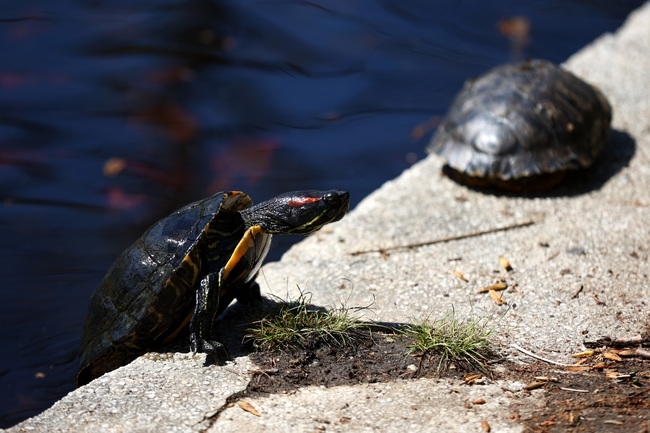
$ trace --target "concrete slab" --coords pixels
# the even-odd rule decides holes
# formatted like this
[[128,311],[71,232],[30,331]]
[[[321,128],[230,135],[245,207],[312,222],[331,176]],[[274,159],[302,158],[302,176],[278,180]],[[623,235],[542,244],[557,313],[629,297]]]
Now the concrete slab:
[[[613,132],[603,156],[591,170],[577,174],[553,196],[530,198],[485,195],[460,186],[439,175],[442,162],[430,156],[368,196],[343,220],[293,247],[280,262],[267,264],[260,279],[261,287],[279,296],[297,296],[297,286],[312,293],[316,305],[372,306],[370,318],[385,321],[404,321],[444,315],[453,308],[457,315],[501,317],[497,340],[511,358],[525,358],[509,346],[514,342],[543,356],[567,363],[585,338],[630,336],[642,332],[650,317],[650,93],[650,3],[633,13],[617,34],[605,35],[567,61],[566,67],[602,89],[614,106]],[[471,388],[447,381],[424,380],[329,388],[306,388],[289,395],[276,395],[249,401],[261,412],[259,418],[236,407],[225,407],[226,398],[247,386],[250,361],[241,357],[224,367],[203,367],[201,357],[175,354],[145,357],[69,394],[47,411],[12,428],[8,432],[163,431],[285,431],[289,430],[402,431],[412,430],[481,431],[480,421],[486,420],[496,432],[522,430],[508,418],[510,403],[533,404],[544,395],[522,393],[520,384],[495,383]],[[475,292],[501,278],[511,286],[504,294],[507,306],[496,306],[489,297]],[[508,272],[499,266],[499,256],[509,259],[514,271]],[[487,400],[484,406],[466,405],[477,395]],[[452,273],[459,270],[470,281],[464,282]]]
[[105,432],[110,433],[133,432],[194,432],[204,430],[211,424],[209,418],[224,406],[229,396],[246,388],[250,378],[247,371],[254,366],[248,358],[238,358],[223,367],[213,365],[204,368],[205,356],[186,353],[151,353],[139,358],[131,364],[111,372],[69,394],[43,413],[7,430],[25,432],[86,432],[90,433]]
[[[260,416],[253,415],[235,405],[221,413],[219,419],[207,432],[212,433],[237,431],[275,433],[318,431],[347,432],[370,432],[401,433],[407,431],[481,431],[483,421],[495,432],[518,432],[522,430],[509,416],[509,406],[513,400],[535,406],[537,394],[522,392],[523,384],[499,382],[484,386],[464,386],[456,381],[423,379],[415,381],[402,381],[355,386],[343,386],[334,388],[314,387],[303,388],[290,395],[272,395],[267,398],[245,400],[259,411]],[[458,416],[459,411],[463,411],[463,416]]]

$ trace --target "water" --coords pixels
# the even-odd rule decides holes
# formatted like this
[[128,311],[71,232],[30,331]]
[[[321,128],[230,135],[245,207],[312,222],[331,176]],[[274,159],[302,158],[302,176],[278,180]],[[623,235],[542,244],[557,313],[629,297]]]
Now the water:
[[[355,202],[424,156],[424,145],[466,76],[474,76],[499,63],[536,56],[559,62],[605,31],[613,31],[641,1],[454,1],[355,0],[318,2],[229,0],[219,3],[205,0],[132,2],[3,0],[0,10],[0,177],[0,276],[0,427],[10,426],[45,409],[73,388],[77,347],[88,298],[116,256],[152,222],[188,202],[227,188],[242,189],[259,201],[289,189],[349,189]],[[271,259],[277,259],[296,238],[278,238]]]

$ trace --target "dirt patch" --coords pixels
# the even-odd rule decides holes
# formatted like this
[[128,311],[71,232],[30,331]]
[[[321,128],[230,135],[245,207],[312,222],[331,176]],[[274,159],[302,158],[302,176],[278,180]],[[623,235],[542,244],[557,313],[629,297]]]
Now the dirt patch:
[[[309,385],[318,385],[331,386],[381,382],[403,379],[432,376],[436,374],[438,358],[408,355],[408,341],[403,336],[364,332],[358,332],[349,344],[325,344],[315,341],[310,342],[302,347],[291,347],[283,349],[255,352],[251,354],[251,359],[259,366],[259,370],[255,372],[256,378],[252,380],[248,388],[250,392],[273,393],[282,392]],[[457,375],[459,371],[453,368],[441,371],[444,376]]]
[[508,362],[506,372],[497,376],[504,379],[517,380],[530,384],[540,377],[549,378],[540,389],[532,392],[537,393],[545,401],[541,407],[532,411],[528,408],[515,406],[515,415],[524,426],[524,432],[636,432],[650,432],[650,362],[637,360],[626,360],[620,363],[612,363],[601,369],[582,371],[569,371],[539,362],[524,366],[517,366]]
[[[529,391],[545,401],[542,406],[534,410],[513,403],[511,417],[522,424],[525,432],[650,432],[650,362],[633,359],[607,365],[611,372],[614,368],[621,379],[607,378],[606,369],[579,371],[570,371],[537,361],[523,365],[499,359],[499,368],[489,367],[488,379],[503,379],[531,384],[541,377],[549,378],[538,389]],[[409,341],[403,336],[361,332],[356,335],[352,343],[345,345],[320,344],[315,342],[299,347],[255,352],[250,355],[259,368],[252,371],[254,376],[247,388],[238,398],[289,392],[303,386],[314,385],[333,386],[441,376],[463,379],[481,371],[466,365],[449,364],[446,369],[439,371],[439,358],[432,356],[406,355]]]

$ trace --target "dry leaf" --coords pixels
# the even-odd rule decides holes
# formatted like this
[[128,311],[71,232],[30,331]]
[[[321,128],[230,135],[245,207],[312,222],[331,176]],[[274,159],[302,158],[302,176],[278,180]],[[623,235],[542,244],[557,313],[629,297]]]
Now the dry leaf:
[[624,349],[626,350],[622,350],[618,351],[618,355],[622,357],[633,357],[637,355],[636,350],[630,349]]
[[606,367],[606,363],[604,362],[600,362],[591,367],[592,369],[597,370],[602,369]]
[[587,366],[575,365],[573,366],[568,366],[567,369],[569,371],[586,371],[590,369],[591,368]]
[[474,400],[472,403],[475,405],[481,405],[486,403],[486,401],[482,398],[481,398]]
[[478,290],[477,293],[485,293],[491,291],[489,290],[500,291],[504,290],[507,288],[507,284],[505,283],[498,283],[491,285]]
[[622,358],[615,353],[611,351],[604,351],[602,354],[603,357],[610,360],[621,362],[622,360]]
[[557,377],[541,376],[536,376],[534,380],[547,382],[551,381],[554,382],[559,382],[559,380]]
[[513,270],[509,262],[505,257],[501,256],[499,259],[500,265],[508,272]]
[[572,357],[577,358],[584,358],[593,356],[595,352],[593,351],[595,350],[587,350],[585,351],[576,353],[572,355]]
[[632,378],[635,374],[630,374],[620,373],[612,369],[606,369],[605,372],[605,376],[609,379],[615,380],[628,379]]
[[471,384],[471,383],[476,381],[482,378],[484,376],[481,374],[467,374],[469,375],[465,375],[464,380],[467,384]]
[[537,389],[543,387],[546,383],[547,382],[539,381],[534,381],[526,385],[524,389],[528,390],[532,390]]
[[456,277],[466,282],[470,281],[459,271],[457,270],[454,270],[453,273]]
[[496,305],[501,305],[506,304],[506,301],[505,301],[500,293],[494,290],[489,290],[489,292],[490,296]]
[[484,432],[489,433],[491,430],[491,428],[487,421],[483,420],[481,422],[481,426]]
[[259,417],[260,415],[258,411],[249,403],[243,400],[238,402],[239,407],[243,410],[248,412],[254,415]]

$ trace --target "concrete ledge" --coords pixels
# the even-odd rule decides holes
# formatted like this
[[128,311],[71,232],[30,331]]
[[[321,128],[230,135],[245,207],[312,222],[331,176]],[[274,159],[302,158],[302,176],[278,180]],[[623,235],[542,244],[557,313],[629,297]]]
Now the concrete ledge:
[[[580,349],[584,337],[638,335],[650,318],[650,92],[650,3],[633,13],[618,33],[605,35],[567,61],[566,67],[602,89],[614,106],[614,131],[601,160],[588,172],[575,175],[572,183],[553,196],[532,199],[485,195],[460,187],[439,174],[442,162],[430,156],[371,194],[346,219],[293,247],[280,262],[267,264],[260,284],[278,296],[296,295],[296,284],[313,294],[313,302],[326,306],[344,302],[349,306],[373,304],[374,320],[403,321],[444,314],[453,307],[458,314],[503,316],[498,337],[511,358],[522,356],[508,347],[513,342],[557,361],[570,362],[569,354]],[[451,394],[452,381],[424,380],[330,388],[305,388],[292,395],[275,395],[252,402],[263,416],[257,418],[236,408],[223,408],[227,397],[247,386],[250,361],[241,357],[224,367],[203,367],[202,357],[185,354],[146,356],[67,395],[47,411],[6,431],[13,432],[111,432],[278,431],[323,429],[338,431],[406,431],[431,426],[447,431],[478,431],[478,420],[487,418],[495,431],[521,431],[521,426],[508,418],[508,404],[536,405],[543,394],[523,394],[518,383],[496,383]],[[515,289],[504,294],[510,308],[495,306],[488,296],[476,294],[476,289],[492,283],[501,276]],[[490,402],[479,409],[466,409],[461,402],[477,393]],[[515,271],[509,273],[499,268],[499,256],[508,257]],[[470,278],[467,283],[454,276],[453,269]],[[396,248],[425,242],[431,244],[412,248]],[[209,417],[222,410],[216,423]],[[383,249],[387,255],[377,252],[353,253]]]

